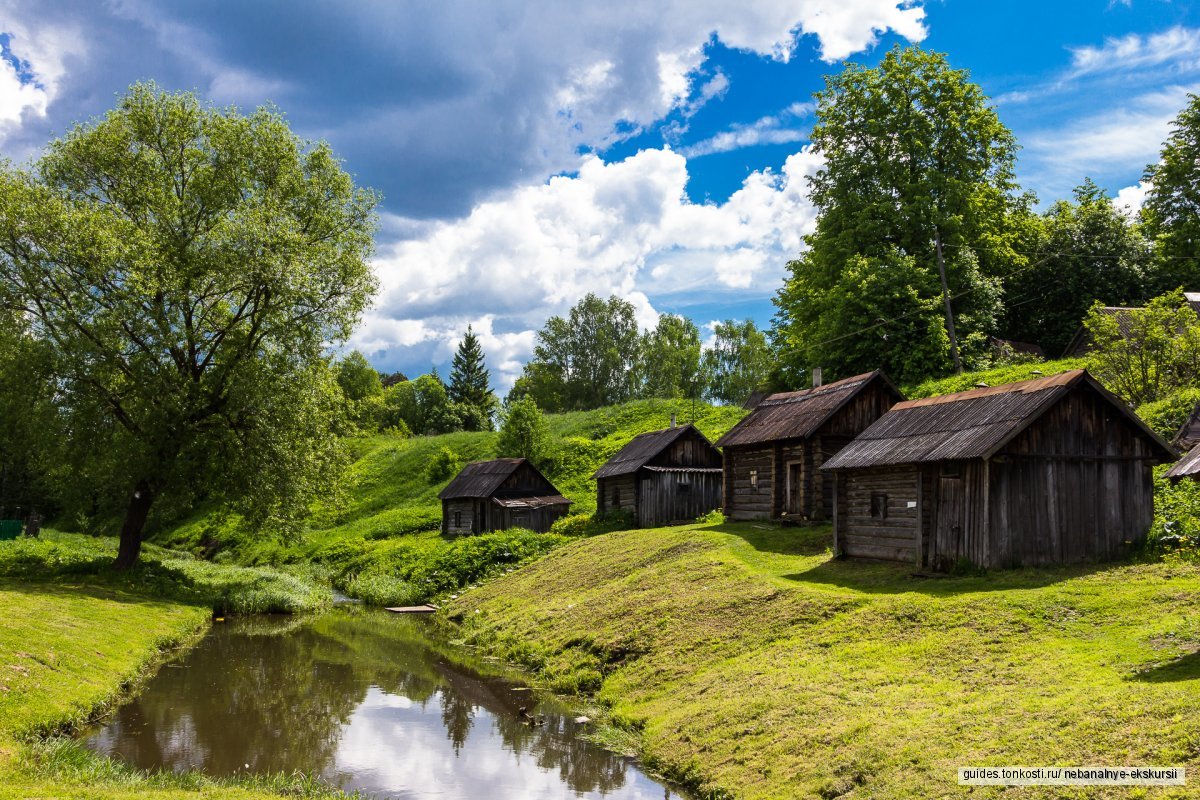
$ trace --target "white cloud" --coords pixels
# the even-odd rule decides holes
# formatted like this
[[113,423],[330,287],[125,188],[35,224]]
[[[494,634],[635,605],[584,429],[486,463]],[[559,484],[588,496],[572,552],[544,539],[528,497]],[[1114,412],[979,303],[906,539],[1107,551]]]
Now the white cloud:
[[796,127],[796,122],[812,113],[815,107],[810,103],[795,103],[779,114],[765,116],[750,124],[736,125],[711,137],[681,149],[681,153],[690,158],[734,150],[757,145],[794,143],[805,140],[808,130]]
[[0,29],[7,37],[0,60],[0,138],[21,125],[28,115],[44,119],[58,92],[60,83],[67,74],[66,60],[84,51],[82,38],[75,29],[57,27],[39,22],[30,25],[11,15],[7,6],[0,6]]
[[400,351],[443,362],[469,322],[479,331],[499,388],[508,388],[533,350],[534,332],[550,315],[562,313],[587,292],[621,295],[635,304],[640,325],[651,328],[658,318],[650,297],[660,302],[701,292],[769,294],[776,287],[786,261],[802,248],[802,236],[813,228],[815,213],[807,199],[805,178],[819,166],[819,158],[806,149],[789,157],[780,173],[754,172],[724,205],[690,203],[684,191],[688,178],[686,158],[668,149],[655,149],[610,164],[590,155],[581,160],[577,177],[557,177],[540,186],[524,187],[478,206],[461,221],[438,224],[419,237],[388,247],[374,263],[382,285],[380,301],[356,334],[352,344],[366,352]]
[[1125,187],[1119,190],[1113,201],[1113,206],[1131,218],[1136,218],[1145,202],[1146,196],[1151,187],[1150,183],[1142,181],[1136,185]]
[[1102,46],[1087,46],[1072,49],[1073,77],[1092,73],[1141,69],[1187,59],[1200,59],[1200,29],[1176,26],[1161,32],[1145,36],[1132,33],[1125,36],[1107,38]]

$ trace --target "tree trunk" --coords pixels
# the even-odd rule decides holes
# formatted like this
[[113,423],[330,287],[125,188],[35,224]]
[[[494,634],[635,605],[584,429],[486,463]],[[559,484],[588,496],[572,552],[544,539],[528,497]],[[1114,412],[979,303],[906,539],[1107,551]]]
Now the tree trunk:
[[936,253],[945,307],[946,321],[953,364],[956,373],[961,374],[963,369],[959,353],[951,301],[942,249],[942,244],[939,231],[935,229],[935,239]]
[[131,496],[121,531],[118,555],[113,566],[120,571],[133,567],[139,557],[142,540],[142,533],[155,497],[155,492],[143,481],[138,483]]

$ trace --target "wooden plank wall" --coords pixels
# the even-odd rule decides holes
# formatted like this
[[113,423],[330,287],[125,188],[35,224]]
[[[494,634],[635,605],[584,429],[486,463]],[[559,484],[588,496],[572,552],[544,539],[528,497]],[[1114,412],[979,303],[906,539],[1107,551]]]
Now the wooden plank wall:
[[[443,522],[442,529],[444,534],[451,535],[469,534],[473,532],[474,514],[474,500],[466,498],[443,501]],[[457,511],[461,513],[461,520],[458,526],[454,526],[454,513]]]
[[[698,517],[718,507],[721,501],[722,473],[681,473],[645,471],[641,473],[638,483],[639,496],[637,518],[640,527],[650,527],[694,520]],[[687,484],[688,489],[681,492],[679,484]]]
[[711,467],[722,467],[722,461],[721,454],[703,439],[698,432],[691,431],[675,441],[661,453],[647,463],[652,466]]
[[625,511],[631,514],[635,514],[637,501],[635,479],[633,474],[599,479],[597,483],[597,507],[598,513],[603,514],[612,511]]
[[[735,520],[767,519],[771,517],[774,494],[773,472],[776,449],[770,444],[760,446],[737,448],[726,448],[725,453],[725,509],[727,516]],[[750,470],[758,470],[758,484],[756,489],[750,485]]]
[[[914,466],[890,467],[844,472],[839,477],[838,539],[840,551],[848,556],[916,562],[917,508],[908,508],[908,503],[917,501],[916,486],[919,472]],[[887,518],[871,517],[871,496],[877,493],[887,494]]]

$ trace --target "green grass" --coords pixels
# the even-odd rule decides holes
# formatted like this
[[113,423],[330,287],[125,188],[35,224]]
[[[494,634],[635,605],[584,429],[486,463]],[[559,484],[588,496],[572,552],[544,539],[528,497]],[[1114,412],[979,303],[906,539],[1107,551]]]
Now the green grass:
[[[1195,779],[1200,759],[1200,567],[1181,562],[1013,571],[973,577],[917,579],[905,565],[831,560],[829,529],[782,529],[757,525],[712,525],[607,534],[562,547],[530,566],[463,595],[448,608],[470,643],[534,669],[553,688],[594,692],[614,723],[639,737],[649,764],[714,796],[725,790],[740,798],[962,796],[955,773],[958,765],[1183,765]],[[974,789],[977,797],[1182,797],[1194,790],[1152,790]]]
[[[206,604],[189,604],[152,597],[114,584],[96,584],[90,576],[61,572],[53,581],[0,578],[0,603],[6,615],[0,627],[0,798],[109,798],[116,800],[199,797],[255,800],[282,796],[324,798],[341,796],[307,776],[268,776],[230,782],[214,780],[195,773],[145,773],[96,755],[59,734],[69,734],[97,717],[147,678],[166,657],[204,632],[211,612]],[[0,542],[0,556],[14,543]]]
[[146,546],[137,567],[120,573],[110,568],[117,551],[117,539],[44,530],[38,539],[21,539],[0,543],[0,578],[48,581],[85,580],[94,585],[202,606],[221,613],[296,613],[316,611],[326,607],[332,599],[330,590],[304,574],[306,570],[295,568],[290,572],[272,568],[253,568],[213,563],[151,545]]
[[974,372],[968,372],[943,378],[928,380],[914,386],[903,387],[905,398],[914,399],[969,390],[981,382],[993,386],[1062,373],[1070,370],[1088,368],[1088,358],[1073,358],[1021,364]]

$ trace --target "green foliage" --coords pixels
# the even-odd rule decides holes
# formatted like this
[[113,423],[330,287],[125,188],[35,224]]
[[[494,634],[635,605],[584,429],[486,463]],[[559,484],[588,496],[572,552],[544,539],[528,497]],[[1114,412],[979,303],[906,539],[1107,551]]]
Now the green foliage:
[[1155,516],[1148,538],[1148,544],[1152,549],[1194,562],[1200,562],[1200,481],[1184,479],[1174,484],[1161,477],[1167,467],[1156,468],[1155,493]]
[[220,613],[299,613],[319,610],[327,606],[331,598],[329,591],[310,579],[276,569],[219,565],[157,548],[149,547],[137,567],[121,572],[112,570],[111,563],[116,551],[116,541],[110,537],[100,538],[46,531],[41,538],[0,543],[0,576],[10,579],[37,580],[87,579],[110,587],[188,603],[205,605]]
[[639,336],[633,304],[614,296],[605,301],[590,292],[570,310],[567,318],[552,316],[538,333],[534,355],[510,394],[511,400],[528,394],[542,408],[551,411],[595,408],[629,400],[636,394],[635,375],[638,362]]
[[713,346],[703,354],[703,372],[707,387],[706,395],[719,402],[730,404],[742,404],[755,391],[764,388],[771,366],[771,356],[765,335],[757,329],[752,319],[739,323],[732,319],[715,324]]
[[65,434],[53,405],[54,394],[52,352],[45,344],[28,335],[28,321],[19,315],[0,307],[0,467],[3,477],[0,481],[0,514],[6,518],[35,509],[45,516],[57,506],[54,485],[56,461],[52,455],[56,438]]
[[448,394],[450,400],[456,407],[464,430],[492,430],[492,418],[497,406],[497,400],[489,385],[490,377],[478,339],[469,325],[453,359],[450,385]]
[[1127,310],[1123,315],[1124,325],[1115,316],[1102,313],[1099,302],[1089,311],[1085,324],[1094,346],[1092,360],[1094,373],[1109,389],[1136,406],[1160,400],[1181,389],[1200,385],[1200,318],[1185,300],[1180,290],[1152,299],[1144,308]]
[[379,374],[369,363],[361,352],[354,350],[339,361],[337,367],[337,382],[348,400],[355,402],[382,394],[383,388]]
[[1147,236],[1154,243],[1156,260],[1151,277],[1155,291],[1166,291],[1182,286],[1188,290],[1197,290],[1200,286],[1200,216],[1197,209],[1196,188],[1200,183],[1200,96],[1191,94],[1187,105],[1174,120],[1170,136],[1163,145],[1159,159],[1147,167],[1144,180],[1150,184],[1142,210]]
[[541,411],[532,396],[525,396],[509,404],[502,414],[502,421],[497,442],[497,455],[501,457],[519,457],[526,458],[539,466],[544,463],[549,455],[549,430]]
[[652,398],[697,398],[703,387],[703,376],[701,370],[701,345],[699,331],[694,322],[682,316],[665,314],[660,316],[654,330],[646,332],[642,337],[639,354],[638,372],[640,396]]
[[438,482],[445,481],[457,474],[462,469],[462,461],[452,449],[442,446],[430,461],[427,470],[428,479],[432,482]]
[[350,596],[362,600],[365,604],[379,607],[415,605],[426,601],[429,597],[424,590],[408,582],[385,575],[375,573],[366,575],[356,575],[345,584],[346,593]]
[[958,331],[968,355],[983,348],[1000,309],[999,277],[1026,263],[1016,251],[1024,200],[1014,197],[1013,168],[1016,142],[966,72],[952,69],[942,55],[913,48],[891,50],[874,69],[849,63],[841,73],[826,78],[826,88],[817,94],[817,122],[811,134],[815,150],[824,157],[824,167],[810,179],[811,198],[819,213],[816,232],[806,238],[808,250],[788,266],[789,276],[776,298],[777,312],[772,337],[782,365],[782,380],[790,385],[805,385],[809,369],[820,366],[834,374],[849,375],[896,363],[900,380],[913,381],[948,371],[950,361],[933,328],[942,300],[935,240],[942,243]]
[[721,524],[726,523],[727,519],[724,513],[721,509],[715,509],[695,519],[697,524]]
[[1200,386],[1178,390],[1158,401],[1141,405],[1137,409],[1137,414],[1154,430],[1169,441],[1174,438],[1200,402]]
[[1053,375],[1072,370],[1088,368],[1091,364],[1087,358],[1080,358],[1009,365],[980,371],[964,373],[943,378],[927,380],[915,385],[901,387],[905,397],[912,399],[952,393],[970,390],[980,382],[993,386],[1016,382],[1046,375]]
[[[367,259],[372,251],[376,194],[357,188],[326,145],[309,146],[293,135],[282,115],[264,108],[247,115],[206,105],[191,93],[169,94],[143,83],[132,87],[110,114],[54,140],[30,171],[5,166],[0,173],[0,301],[27,314],[34,335],[52,349],[59,408],[70,434],[61,438],[63,462],[75,467],[64,476],[79,492],[128,501],[122,563],[136,559],[146,516],[157,501],[185,504],[198,486],[211,498],[234,505],[264,526],[291,528],[317,493],[336,484],[339,393],[325,356],[326,348],[346,339],[376,287]],[[79,486],[94,475],[99,485]]]
[[633,516],[626,512],[610,512],[604,515],[572,514],[554,521],[549,533],[575,538],[598,535],[618,530],[624,530],[633,527]]
[[1090,305],[1096,301],[1108,306],[1139,306],[1148,299],[1146,280],[1150,250],[1147,241],[1123,212],[1115,208],[1108,194],[1089,179],[1074,191],[1074,202],[1062,200],[1054,204],[1036,224],[1036,234],[1028,245],[1033,253],[1029,266],[1018,271],[1005,282],[1010,301],[1004,328],[1006,338],[1039,344],[1048,354],[1062,354],[1082,324]]

